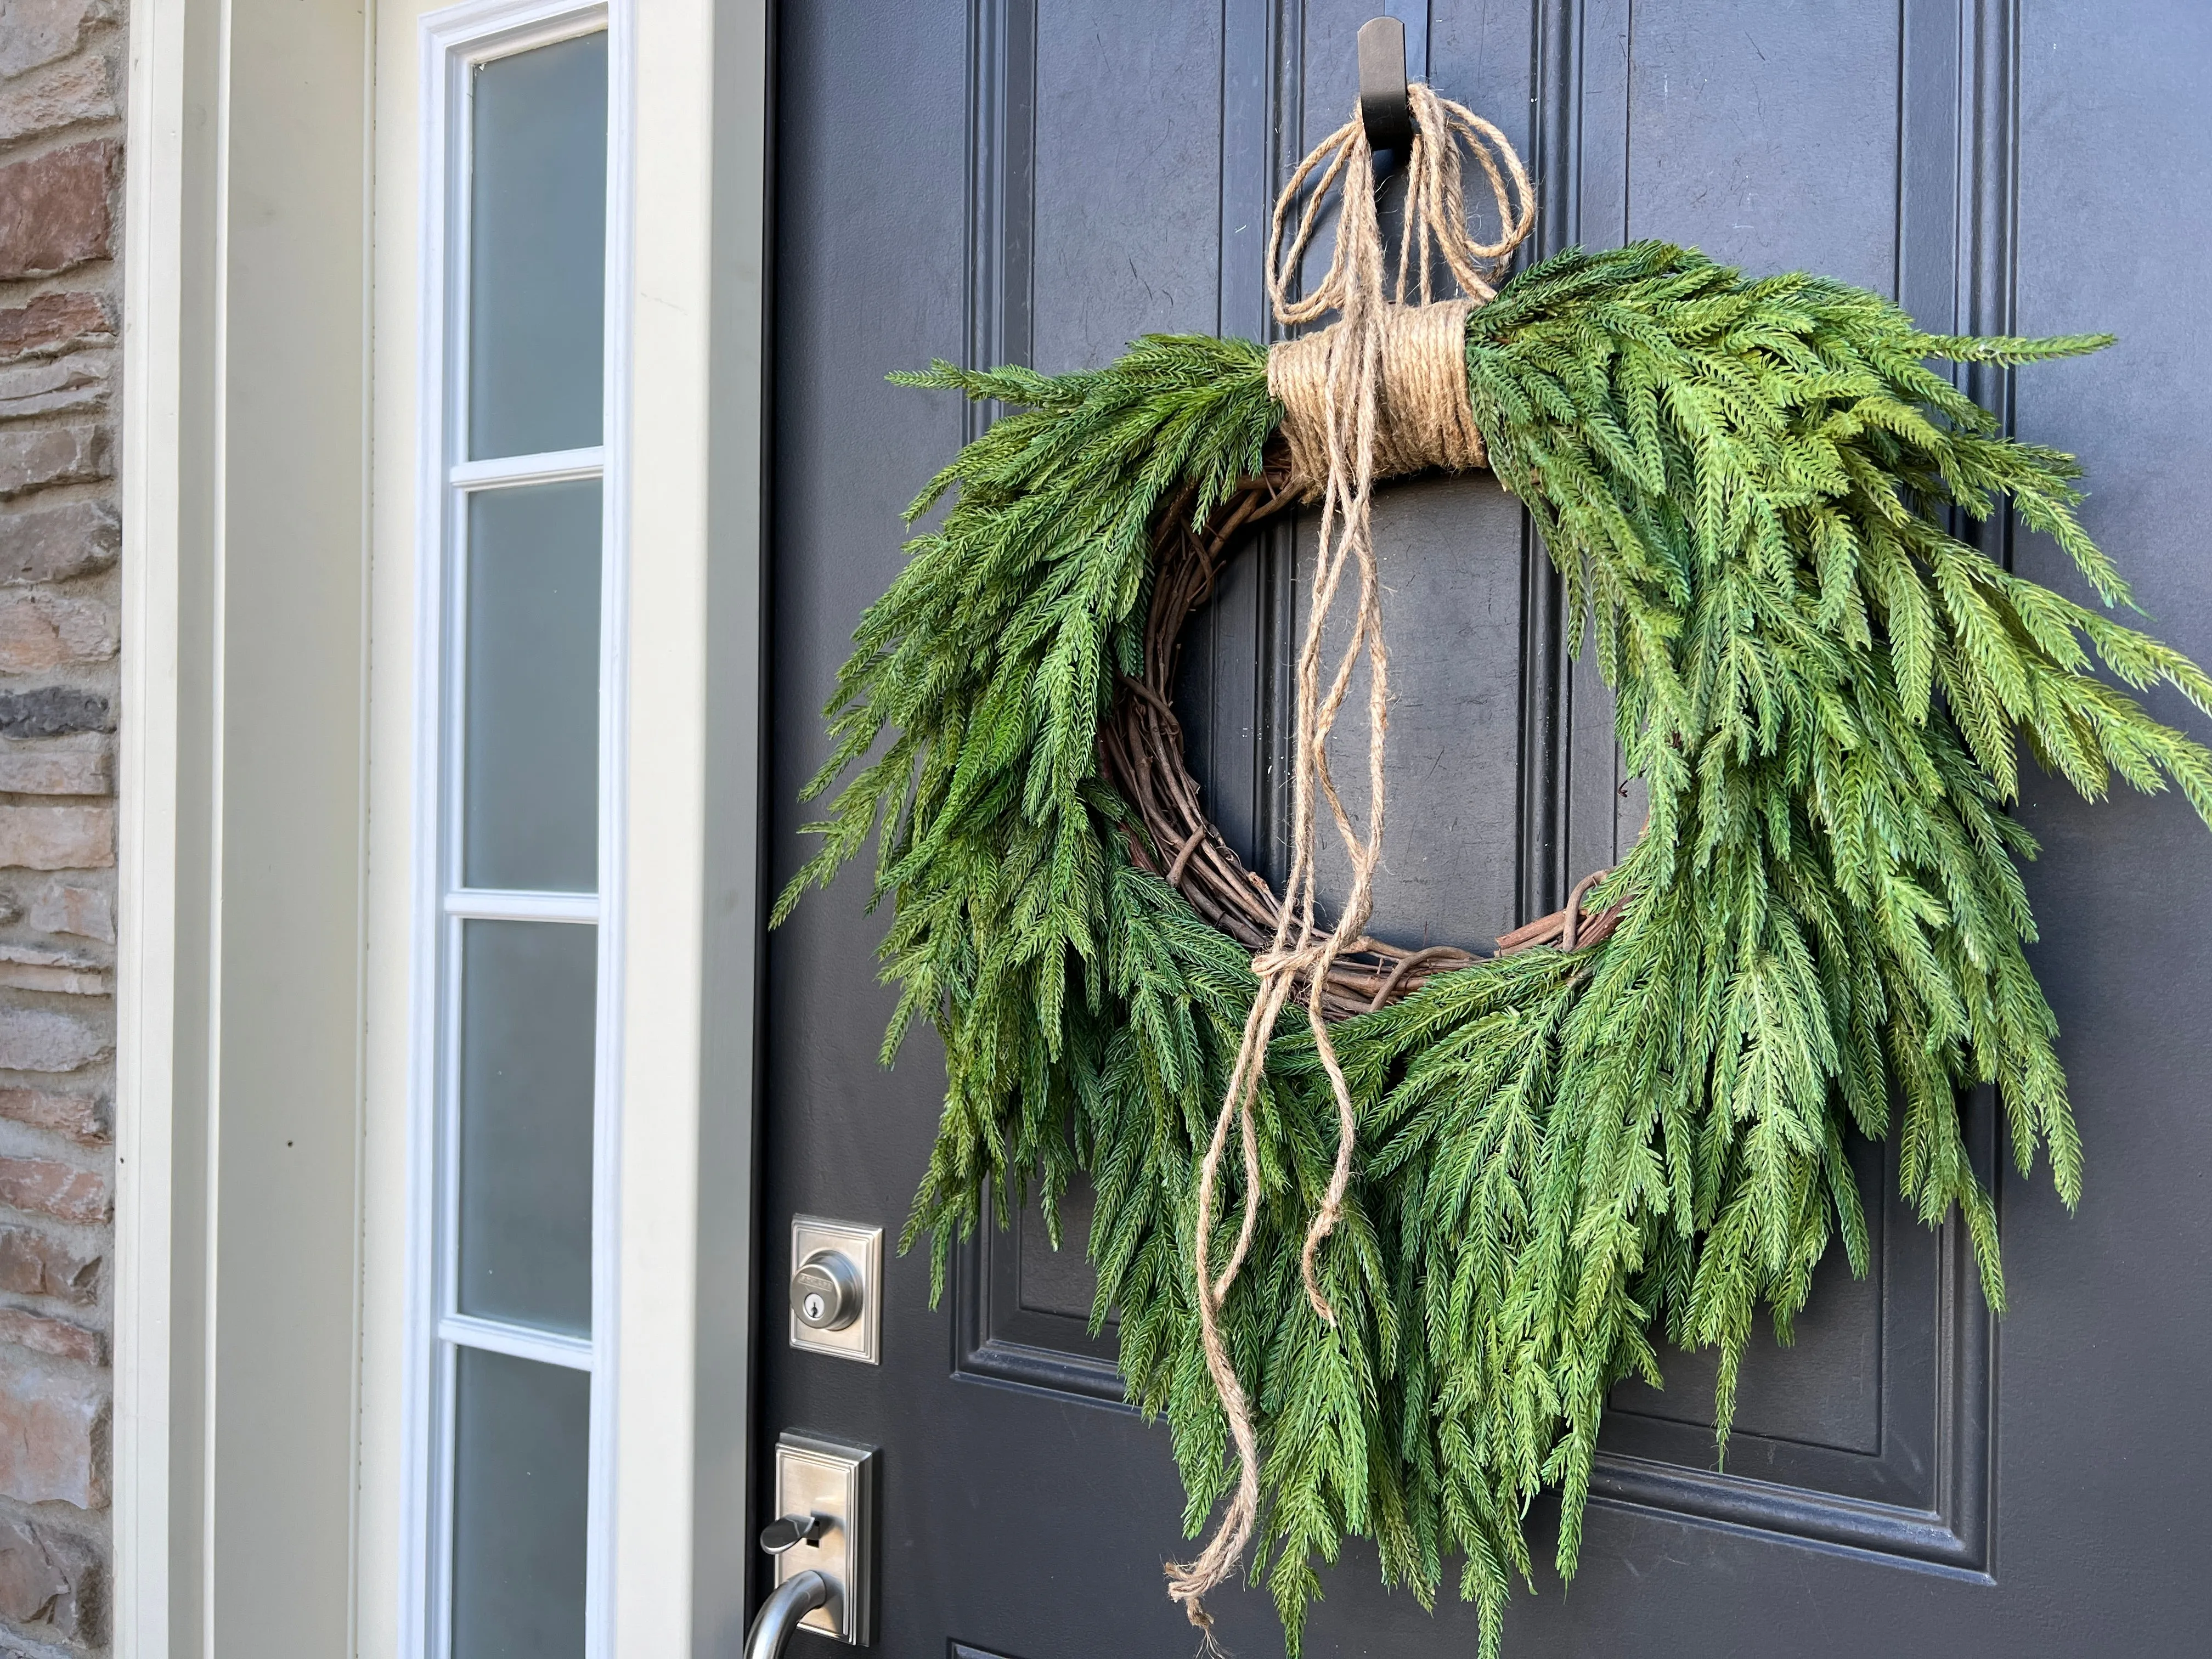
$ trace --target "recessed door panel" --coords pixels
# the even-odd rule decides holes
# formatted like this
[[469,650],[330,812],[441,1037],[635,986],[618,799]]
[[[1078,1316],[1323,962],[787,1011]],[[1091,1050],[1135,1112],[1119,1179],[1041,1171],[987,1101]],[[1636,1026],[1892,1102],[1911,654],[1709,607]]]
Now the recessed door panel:
[[[1571,702],[1577,690],[1604,704],[1588,661],[1531,662],[1531,647],[1566,656],[1571,645],[1534,613],[1556,602],[1517,502],[1487,478],[1408,480],[1382,494],[1375,524],[1392,653],[1387,856],[1377,878],[1375,932],[1399,942],[1486,944],[1563,884],[1619,856],[1642,823],[1605,722],[1585,740],[1603,771],[1577,775]],[[1594,6],[1583,18],[1584,53],[1624,52],[1623,72],[1596,74],[1602,124],[1622,132],[1627,155],[1607,201],[1574,204],[1589,240],[1619,240],[1666,222],[1678,237],[1760,266],[1800,263],[1893,289],[1898,265],[1898,29],[1859,17],[1824,33],[1790,9],[1691,9],[1639,21]],[[1753,1483],[1789,1490],[1765,1506],[1778,1531],[1802,1534],[1822,1496],[1936,1511],[1935,1455],[1956,1426],[1939,1420],[1938,1383],[1957,1384],[1934,1346],[1958,1316],[1942,1267],[1947,1244],[1889,1211],[1879,1149],[1861,1149],[1875,1246],[1872,1272],[1855,1281],[1838,1253],[1790,1349],[1761,1338],[1741,1378],[1736,1438],[1724,1465],[1713,1442],[1711,1354],[1669,1354],[1664,1393],[1632,1383],[1617,1398],[1602,1486],[1613,1497],[1742,1520],[1759,1510]],[[1068,368],[1106,362],[1122,343],[1048,320],[1126,315],[1172,326],[1169,293],[1194,282],[1205,218],[1149,173],[1096,169],[1074,204],[1050,174],[1086,138],[1098,156],[1115,153],[1094,131],[1115,95],[1110,75],[1066,100],[1049,94],[1067,21],[1002,0],[992,9],[1002,54],[995,82],[1037,88],[1033,104],[1000,102],[999,118],[1030,123],[975,143],[979,156],[1034,146],[1034,197],[1001,193],[996,257],[974,261],[970,317],[1006,315],[1007,292],[1025,293],[1038,360]],[[1182,710],[1205,800],[1255,867],[1280,874],[1291,717],[1286,678],[1309,614],[1314,524],[1260,532],[1188,632]],[[959,1358],[963,1370],[1110,1400],[1110,1340],[1087,1333],[1090,1279],[1076,1228],[1056,1252],[1034,1216],[971,1248]],[[1302,40],[1279,32],[1273,85],[1304,88],[1303,142],[1333,126],[1355,15],[1313,16]],[[1128,214],[1131,191],[1164,204],[1110,278],[1047,252],[1054,215],[1105,223]],[[1338,729],[1339,775],[1351,810],[1364,809],[1365,672],[1360,671]],[[1589,118],[1589,84],[1568,112],[1571,88],[1530,80],[1519,58],[1519,99],[1492,91],[1495,105],[1551,104],[1558,118]],[[1436,33],[1480,85],[1504,74],[1497,40],[1483,52],[1462,27]],[[1155,85],[1182,85],[1193,71],[1182,59],[1121,94],[1123,122],[1139,127]],[[1531,795],[1554,796],[1564,820],[1548,837],[1528,833]],[[1323,895],[1340,896],[1347,867],[1334,837],[1322,837]],[[1820,1523],[1880,1547],[1882,1528],[1831,1516]],[[1238,119],[1224,88],[1207,84],[1216,121]],[[1812,179],[1826,180],[1821,212],[1802,210]],[[1158,223],[1182,226],[1185,245],[1163,249]],[[1716,157],[1728,161],[1734,194],[1717,195]],[[1856,59],[1885,66],[1838,79],[1838,64]],[[1561,860],[1561,846],[1592,848],[1588,865]],[[1886,88],[1878,115],[1865,100],[1875,80]]]

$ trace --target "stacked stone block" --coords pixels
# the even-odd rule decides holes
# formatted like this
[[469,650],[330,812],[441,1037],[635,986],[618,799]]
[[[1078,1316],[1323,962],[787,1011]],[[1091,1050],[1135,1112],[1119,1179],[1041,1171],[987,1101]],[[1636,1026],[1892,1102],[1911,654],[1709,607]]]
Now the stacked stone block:
[[124,53],[121,0],[0,0],[0,1653],[50,1656],[100,1653],[106,1644],[113,1161],[114,751],[117,698],[118,521],[115,485]]

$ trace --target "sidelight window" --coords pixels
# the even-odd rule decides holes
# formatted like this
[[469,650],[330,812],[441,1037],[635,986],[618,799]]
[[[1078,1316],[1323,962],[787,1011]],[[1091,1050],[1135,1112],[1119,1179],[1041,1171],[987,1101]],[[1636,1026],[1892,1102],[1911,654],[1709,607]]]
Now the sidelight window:
[[605,9],[561,11],[482,0],[425,20],[426,129],[422,691],[413,1235],[413,1391],[408,1553],[410,1650],[425,1659],[580,1659],[602,1653],[611,1460],[617,902],[618,490],[609,270],[620,176],[611,167],[610,34]]

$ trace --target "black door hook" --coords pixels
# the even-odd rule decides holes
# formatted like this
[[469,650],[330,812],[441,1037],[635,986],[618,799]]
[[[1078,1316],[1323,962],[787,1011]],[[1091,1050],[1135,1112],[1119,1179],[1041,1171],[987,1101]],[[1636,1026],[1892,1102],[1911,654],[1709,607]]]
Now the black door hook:
[[1363,24],[1357,34],[1360,118],[1371,150],[1389,150],[1401,162],[1413,133],[1408,90],[1405,28],[1400,19],[1380,15]]

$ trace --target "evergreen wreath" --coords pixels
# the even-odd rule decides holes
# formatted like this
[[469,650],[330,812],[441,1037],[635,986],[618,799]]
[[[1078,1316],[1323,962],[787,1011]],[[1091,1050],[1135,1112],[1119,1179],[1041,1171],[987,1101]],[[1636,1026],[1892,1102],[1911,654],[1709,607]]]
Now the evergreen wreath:
[[[1079,1172],[1094,1182],[1095,1329],[1115,1310],[1128,1399],[1170,1422],[1193,1535],[1229,1499],[1208,1554],[1170,1573],[1193,1617],[1255,1534],[1291,1648],[1346,1534],[1374,1538],[1385,1577],[1431,1602],[1452,1556],[1492,1656],[1513,1576],[1532,1576],[1522,1516],[1547,1487],[1560,1495],[1557,1570],[1573,1573],[1606,1395],[1630,1375],[1658,1383],[1657,1344],[1718,1349],[1717,1434],[1726,1443],[1740,1362],[1762,1306],[1784,1342],[1832,1241],[1863,1275],[1869,1241],[1845,1138],[1898,1136],[1902,1191],[1927,1224],[1962,1216],[1991,1309],[2004,1306],[1995,1211],[1961,1138],[1960,1091],[1994,1084],[2019,1170],[2046,1147],[2057,1194],[2076,1204],[2082,1166],[2049,1008],[2022,951],[2034,930],[2020,866],[2036,847],[2014,818],[2018,741],[2085,796],[2175,785],[2212,824],[2212,754],[2117,690],[2165,684],[2212,716],[2212,678],[2106,612],[2131,600],[2119,573],[2079,525],[2073,458],[2011,438],[1929,362],[2014,366],[2094,351],[2110,339],[1931,336],[1875,295],[1803,273],[1750,280],[1693,251],[1656,242],[1559,254],[1490,292],[1469,259],[1503,257],[1528,227],[1526,179],[1496,131],[1421,87],[1399,295],[1438,252],[1468,298],[1452,306],[1381,306],[1371,191],[1345,190],[1336,266],[1291,320],[1341,309],[1321,368],[1336,424],[1287,434],[1266,349],[1242,340],[1152,336],[1107,368],[1060,376],[939,364],[899,380],[1010,409],[921,492],[908,521],[956,497],[861,623],[827,713],[836,747],[805,794],[846,781],[771,922],[878,838],[872,901],[895,900],[883,971],[902,990],[882,1053],[888,1065],[916,1015],[943,1036],[947,1102],[902,1246],[929,1234],[939,1293],[952,1241],[1040,1194],[1046,1219]],[[1390,332],[1446,313],[1480,456],[1531,514],[1618,705],[1618,741],[1650,792],[1650,820],[1626,860],[1490,955],[1395,951],[1364,935],[1364,909],[1318,927],[1308,865],[1279,900],[1240,866],[1199,810],[1169,699],[1176,633],[1251,523],[1302,496],[1325,495],[1320,564],[1370,576],[1364,488],[1399,465],[1345,437],[1397,396]],[[1956,533],[2006,506],[2065,551],[2106,608],[2080,605],[2006,569]],[[1276,216],[1312,181],[1291,266],[1331,182],[1370,176],[1357,120],[1307,158]],[[1457,139],[1487,172],[1508,235],[1487,250],[1459,236]],[[1301,744],[1319,726],[1318,784],[1358,864],[1382,827],[1378,692],[1370,836],[1353,832],[1326,773],[1327,696],[1301,703]]]

